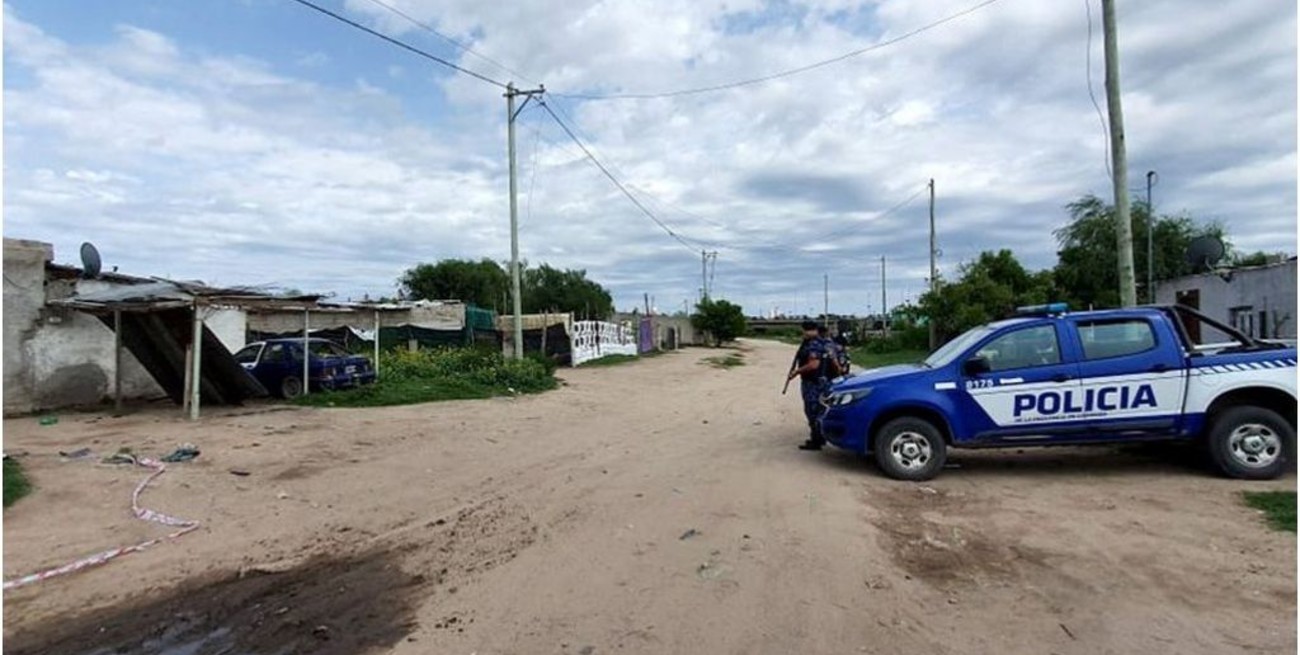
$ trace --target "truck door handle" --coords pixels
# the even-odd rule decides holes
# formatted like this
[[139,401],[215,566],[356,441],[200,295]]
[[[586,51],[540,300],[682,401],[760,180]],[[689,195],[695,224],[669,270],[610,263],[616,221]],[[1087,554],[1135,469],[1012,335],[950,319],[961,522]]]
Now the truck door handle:
[[1064,373],[1060,373],[1055,375],[1050,379],[1054,382],[1061,383],[1069,381],[1071,379],[1070,375]]
[[1164,372],[1168,370],[1168,365],[1163,363],[1157,363],[1150,368],[1150,372]]

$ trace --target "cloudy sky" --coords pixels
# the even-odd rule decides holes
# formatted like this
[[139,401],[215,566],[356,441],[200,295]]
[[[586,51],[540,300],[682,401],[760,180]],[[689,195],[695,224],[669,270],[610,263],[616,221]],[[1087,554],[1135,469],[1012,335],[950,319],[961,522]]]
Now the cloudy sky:
[[[718,250],[713,294],[739,301],[752,313],[820,311],[823,273],[830,276],[832,311],[861,313],[880,308],[880,256],[886,256],[890,305],[921,293],[928,270],[926,179],[936,179],[941,269],[948,272],[983,249],[1009,247],[1034,268],[1054,263],[1053,230],[1064,222],[1063,204],[1087,192],[1109,197],[1104,130],[1087,91],[1089,56],[1097,101],[1103,102],[1099,5],[1093,0],[1093,40],[1084,1],[1000,0],[924,33],[809,72],[716,92],[658,98],[600,99],[582,96],[647,95],[722,84],[791,69],[884,42],[979,4],[977,0],[523,0],[381,0],[480,53],[469,54],[372,0],[317,0],[334,11],[496,80],[547,85],[550,107],[684,244],[666,234],[603,177],[544,110],[529,105],[518,121],[521,251],[526,260],[586,269],[629,308],[651,293],[664,311],[699,293],[701,249]],[[401,271],[417,262],[449,257],[509,258],[505,110],[500,88],[443,68],[288,0],[228,0],[223,2],[20,0],[4,7],[4,236],[53,241],[59,261],[75,263],[78,244],[91,240],[121,271],[234,284],[271,284],[349,296],[392,294]],[[1157,170],[1156,207],[1224,222],[1239,248],[1296,251],[1296,4],[1274,0],[1119,0],[1120,41],[1131,187],[1143,190],[1145,171]]]

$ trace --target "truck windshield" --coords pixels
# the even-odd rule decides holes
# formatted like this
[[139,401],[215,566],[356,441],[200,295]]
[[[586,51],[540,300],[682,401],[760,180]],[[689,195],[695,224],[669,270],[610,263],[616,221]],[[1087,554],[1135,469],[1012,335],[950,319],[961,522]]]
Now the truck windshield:
[[946,366],[976,343],[994,331],[989,326],[981,326],[972,329],[946,343],[924,360],[923,364],[929,368],[937,368]]

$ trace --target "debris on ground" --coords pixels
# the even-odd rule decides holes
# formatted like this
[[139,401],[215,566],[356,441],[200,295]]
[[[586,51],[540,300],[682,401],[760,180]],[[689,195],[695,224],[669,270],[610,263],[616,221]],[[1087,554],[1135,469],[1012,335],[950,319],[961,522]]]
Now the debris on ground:
[[133,465],[137,463],[137,458],[130,447],[122,447],[115,453],[102,459],[101,463],[105,464],[116,465],[128,464]]
[[92,450],[89,448],[82,448],[72,451],[59,451],[59,455],[67,460],[79,460],[88,458],[92,456]]
[[171,453],[161,458],[161,461],[168,463],[176,463],[189,461],[195,459],[201,454],[199,449],[194,444],[186,443],[180,445]]
[[241,469],[230,469],[229,472],[233,475],[242,477],[246,477],[250,475],[249,471]]
[[48,415],[40,418],[38,423],[42,426],[51,426],[57,424],[59,420],[57,416]]
[[686,540],[700,535],[701,534],[697,529],[692,528],[689,529],[679,537],[679,540]]

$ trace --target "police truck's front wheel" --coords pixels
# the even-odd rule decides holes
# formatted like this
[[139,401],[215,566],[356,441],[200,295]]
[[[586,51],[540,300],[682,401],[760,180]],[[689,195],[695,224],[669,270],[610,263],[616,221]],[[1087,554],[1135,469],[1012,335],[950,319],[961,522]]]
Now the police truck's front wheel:
[[888,422],[876,434],[873,440],[873,448],[876,461],[885,474],[892,478],[911,481],[921,481],[933,478],[940,472],[946,459],[946,444],[940,430],[926,420],[912,417],[903,417]]
[[1215,465],[1227,476],[1240,479],[1272,479],[1280,476],[1285,470],[1288,461],[1294,451],[1295,431],[1283,417],[1268,409],[1250,406],[1228,408],[1214,417],[1208,431],[1206,446]]

